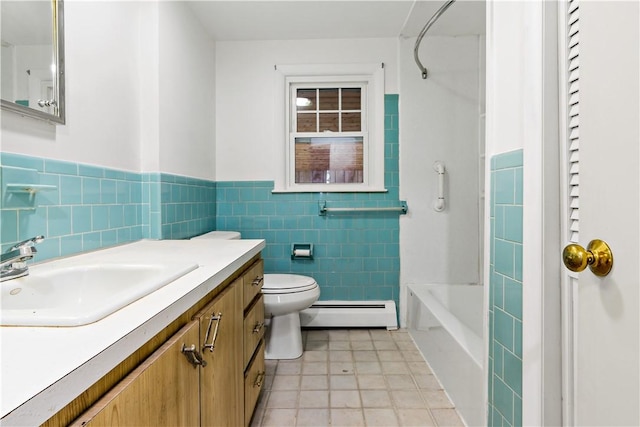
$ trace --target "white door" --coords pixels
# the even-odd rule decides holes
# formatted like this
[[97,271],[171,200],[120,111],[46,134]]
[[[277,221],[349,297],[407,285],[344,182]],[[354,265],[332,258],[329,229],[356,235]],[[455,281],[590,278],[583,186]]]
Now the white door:
[[597,277],[588,269],[576,274],[570,274],[567,283],[573,293],[573,355],[567,366],[572,369],[573,407],[565,405],[565,422],[580,426],[592,425],[603,426],[640,426],[640,254],[638,247],[640,240],[640,107],[640,66],[640,9],[638,1],[581,1],[579,8],[579,184],[575,202],[580,201],[574,226],[580,233],[572,235],[585,247],[591,239],[606,240],[612,251],[614,259],[612,271],[606,277]]

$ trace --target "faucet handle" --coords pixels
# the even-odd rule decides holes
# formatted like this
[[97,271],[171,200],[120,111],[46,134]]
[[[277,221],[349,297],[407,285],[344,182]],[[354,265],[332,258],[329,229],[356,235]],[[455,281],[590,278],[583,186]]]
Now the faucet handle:
[[31,247],[43,241],[46,238],[42,235],[39,235],[34,237],[18,243],[8,250],[8,252],[16,250],[27,247]]

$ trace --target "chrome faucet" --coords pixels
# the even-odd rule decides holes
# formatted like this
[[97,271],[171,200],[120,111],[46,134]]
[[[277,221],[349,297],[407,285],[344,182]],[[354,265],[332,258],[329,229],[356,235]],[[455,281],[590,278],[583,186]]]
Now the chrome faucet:
[[37,252],[37,251],[34,245],[43,241],[45,236],[36,236],[32,238],[19,243],[10,248],[7,252],[0,254],[0,282],[25,276],[29,274],[28,267],[26,261],[32,259]]

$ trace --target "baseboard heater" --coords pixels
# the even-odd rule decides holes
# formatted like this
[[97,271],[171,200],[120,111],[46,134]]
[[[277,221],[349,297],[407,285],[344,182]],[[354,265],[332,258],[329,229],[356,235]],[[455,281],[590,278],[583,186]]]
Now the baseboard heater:
[[395,301],[389,300],[387,301],[318,301],[311,306],[300,313],[301,326],[312,328],[341,327],[386,327],[387,330],[393,330],[398,329],[396,309]]

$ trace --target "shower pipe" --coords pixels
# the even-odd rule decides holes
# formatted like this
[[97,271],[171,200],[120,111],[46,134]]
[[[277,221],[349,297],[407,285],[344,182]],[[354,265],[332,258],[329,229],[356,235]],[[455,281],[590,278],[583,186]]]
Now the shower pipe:
[[414,48],[414,58],[417,65],[422,73],[422,78],[425,79],[427,78],[427,70],[420,61],[418,52],[420,44],[423,38],[426,34],[429,29],[440,17],[456,0],[449,0],[442,5],[425,25],[418,36]]

